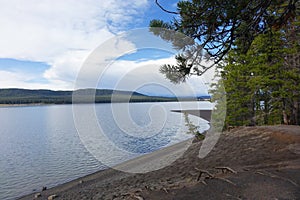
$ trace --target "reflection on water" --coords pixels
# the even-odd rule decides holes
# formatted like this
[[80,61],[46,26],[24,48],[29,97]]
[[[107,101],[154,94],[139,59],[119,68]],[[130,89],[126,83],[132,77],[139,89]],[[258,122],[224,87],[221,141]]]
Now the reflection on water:
[[98,161],[93,158],[80,142],[73,124],[71,106],[43,106],[39,107],[22,107],[0,108],[0,119],[1,123],[0,132],[0,150],[1,154],[0,167],[0,199],[9,199],[32,192],[34,190],[39,190],[44,186],[50,187],[76,178],[103,168]]
[[[72,110],[72,105],[51,105],[47,106],[19,107],[0,108],[0,150],[1,154],[0,165],[0,199],[12,199],[32,192],[41,190],[42,186],[52,187],[56,185],[91,173],[106,168],[106,167],[97,160],[86,150],[79,137],[74,122]],[[176,132],[178,127],[184,120],[182,114],[170,112],[170,110],[178,108],[178,103],[157,103],[165,108],[167,118],[163,129],[158,132],[155,128],[151,130],[148,125],[151,120],[148,113],[149,108],[156,104],[154,103],[148,103],[130,104],[130,113],[134,122],[141,127],[146,127],[143,133],[143,137],[137,137],[139,133],[128,125],[127,128],[131,134],[125,134],[123,130],[119,128],[114,119],[111,110],[110,104],[99,104],[95,105],[96,113],[99,123],[110,140],[114,141],[118,147],[124,149],[134,156],[141,155],[184,140],[192,136],[181,132]],[[209,127],[205,120],[201,126],[204,130]],[[205,103],[200,105],[206,108],[211,106]],[[151,135],[153,137],[146,137],[145,134]],[[79,105],[84,108],[85,105]]]

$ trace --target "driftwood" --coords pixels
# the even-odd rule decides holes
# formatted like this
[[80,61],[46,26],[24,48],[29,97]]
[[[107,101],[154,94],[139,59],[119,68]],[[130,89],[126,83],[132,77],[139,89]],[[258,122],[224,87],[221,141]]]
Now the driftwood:
[[225,178],[217,177],[216,178],[231,184],[235,186],[236,186],[236,184],[229,180]]
[[219,169],[223,171],[221,172],[224,173],[227,171],[232,173],[237,174],[237,171],[234,170],[228,167],[222,166],[218,167],[215,167],[215,169]]
[[168,192],[168,190],[166,188],[162,188],[162,190],[166,192],[167,194]]
[[[197,178],[197,182],[198,180],[199,182],[203,174],[204,174],[208,175],[204,178],[208,178],[213,179],[213,178],[221,180],[231,184],[235,186],[237,185],[233,182],[225,178],[219,177],[217,177],[209,172],[209,171],[196,168],[195,168],[198,172],[199,170],[199,174]],[[216,167],[216,169],[222,169],[222,171],[225,170],[232,172],[230,173],[236,173],[234,174],[238,173],[234,170],[228,167]],[[203,179],[201,182],[205,185],[207,185],[207,184]]]
[[234,199],[241,200],[243,200],[241,198],[233,196],[233,195],[226,193],[225,195],[228,197],[230,197]]
[[144,198],[140,196],[134,195],[132,196],[138,200],[144,200]]
[[195,168],[198,172],[199,170],[199,174],[197,178],[197,181],[199,181],[202,176],[202,174],[206,174],[207,176],[204,178],[214,178],[214,175],[207,171],[208,170],[204,170],[196,168]]
[[137,193],[143,192],[142,191],[142,189],[133,189],[131,190],[127,193],[121,194],[122,197],[129,196],[139,200],[144,200],[144,198],[143,197],[138,195]]
[[207,184],[204,180],[200,182],[204,184],[204,185],[208,185]]

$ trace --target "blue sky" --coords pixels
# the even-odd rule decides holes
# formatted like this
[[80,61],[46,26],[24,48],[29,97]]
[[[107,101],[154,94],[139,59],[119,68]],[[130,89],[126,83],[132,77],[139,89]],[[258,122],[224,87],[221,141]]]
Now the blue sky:
[[[130,32],[126,40],[126,49],[133,50],[114,57],[114,62],[106,72],[97,86],[100,88],[121,89],[127,90],[132,89],[124,83],[122,87],[116,88],[116,84],[121,77],[128,76],[126,80],[131,86],[137,79],[136,86],[142,93],[161,95],[169,95],[168,90],[177,90],[179,94],[186,95],[185,89],[187,85],[180,86],[167,83],[158,72],[159,66],[165,62],[173,62],[175,53],[171,48],[170,44],[160,40],[154,36],[144,35],[143,31],[147,28],[151,19],[161,19],[168,21],[175,16],[164,12],[156,5],[154,0],[109,0],[105,1],[99,0],[86,0],[82,1],[74,0],[41,0],[14,0],[6,1],[2,0],[0,8],[0,24],[1,28],[0,35],[0,88],[19,88],[65,90],[71,90],[75,88],[75,81],[82,67],[93,51],[100,48],[102,53],[110,57],[110,49],[101,49],[102,44],[120,34]],[[186,83],[192,86],[197,94],[206,94],[206,89],[203,83],[208,81],[198,77],[194,77]],[[161,0],[160,3],[169,10],[176,10],[177,1]],[[159,48],[144,48],[155,42],[160,43]],[[157,85],[143,84],[143,80],[148,83],[153,82]],[[131,70],[137,74],[124,73]],[[143,36],[137,38],[135,34]],[[137,70],[140,66],[143,70]],[[210,75],[205,79],[210,79]],[[87,81],[90,77],[85,77]]]

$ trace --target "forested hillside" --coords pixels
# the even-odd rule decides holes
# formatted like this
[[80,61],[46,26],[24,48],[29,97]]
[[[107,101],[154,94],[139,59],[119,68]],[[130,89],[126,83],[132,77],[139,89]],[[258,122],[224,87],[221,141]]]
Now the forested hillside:
[[135,92],[114,90],[100,89],[95,90],[93,89],[82,89],[74,91],[63,91],[41,90],[14,89],[0,89],[0,104],[72,104],[72,95],[75,94],[76,98],[76,103],[91,103],[91,96],[95,96],[94,103],[110,103],[112,100],[112,95],[114,95],[113,102],[127,102],[129,98],[131,102],[141,102],[172,101],[176,101],[176,98],[158,97],[147,96],[140,93]]

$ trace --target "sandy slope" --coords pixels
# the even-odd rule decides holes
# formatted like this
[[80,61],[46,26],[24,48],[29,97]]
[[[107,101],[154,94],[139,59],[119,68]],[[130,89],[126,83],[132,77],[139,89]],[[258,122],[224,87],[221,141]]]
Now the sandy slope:
[[[38,199],[44,199],[53,194],[57,195],[57,199],[300,199],[300,126],[268,126],[264,127],[242,127],[223,133],[214,149],[203,159],[198,159],[198,153],[202,142],[195,142],[187,149],[183,155],[171,165],[159,170],[146,173],[136,174],[126,173],[111,169],[99,172],[42,192]],[[144,169],[150,163],[151,166],[179,154],[187,146],[182,143],[154,153],[122,164],[119,167],[123,169]],[[34,195],[33,193],[21,199],[33,199]],[[222,166],[224,169],[217,169]]]

